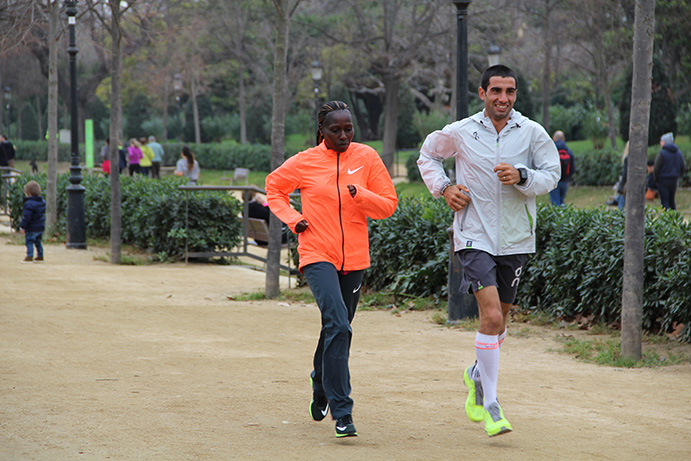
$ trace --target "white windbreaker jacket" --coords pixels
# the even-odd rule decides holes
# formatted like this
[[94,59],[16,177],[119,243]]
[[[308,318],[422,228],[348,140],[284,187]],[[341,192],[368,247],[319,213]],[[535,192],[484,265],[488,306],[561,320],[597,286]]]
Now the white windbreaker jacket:
[[[466,249],[479,249],[496,256],[535,252],[536,196],[547,193],[555,188],[561,175],[558,153],[554,143],[542,126],[512,109],[507,126],[498,134],[490,119],[484,115],[484,110],[472,116],[453,123],[429,135],[422,146],[417,163],[423,180],[435,198],[439,198],[445,185],[451,182],[444,171],[442,163],[444,159],[455,156],[456,184],[467,186],[470,190],[471,201],[464,209],[456,213],[454,219],[454,241],[455,251]],[[527,168],[529,179],[522,185],[503,186],[493,170],[501,161],[519,168]]]

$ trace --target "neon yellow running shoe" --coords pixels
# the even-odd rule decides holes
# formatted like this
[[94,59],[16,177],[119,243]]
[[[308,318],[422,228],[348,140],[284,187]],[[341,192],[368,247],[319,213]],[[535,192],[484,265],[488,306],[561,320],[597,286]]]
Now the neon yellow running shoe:
[[513,431],[511,425],[504,417],[502,409],[497,402],[493,402],[484,412],[484,419],[485,429],[489,437],[492,437]]
[[485,412],[483,404],[483,391],[481,381],[476,381],[472,378],[473,370],[475,365],[470,365],[464,372],[463,377],[465,386],[467,387],[469,392],[465,404],[465,410],[468,417],[471,421],[476,422],[483,421]]

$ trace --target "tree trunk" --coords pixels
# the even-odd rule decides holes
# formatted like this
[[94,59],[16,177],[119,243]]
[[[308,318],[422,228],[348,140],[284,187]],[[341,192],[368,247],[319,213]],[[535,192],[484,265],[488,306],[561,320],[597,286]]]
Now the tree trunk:
[[169,88],[169,83],[166,77],[164,84],[163,108],[162,115],[162,126],[161,141],[166,142],[168,138],[168,110]]
[[[272,118],[271,167],[272,171],[280,166],[284,160],[287,81],[287,57],[289,33],[289,0],[274,0],[274,5],[277,13],[276,28],[276,37],[274,57],[273,101]],[[275,298],[280,294],[279,276],[280,272],[281,222],[271,213],[265,285],[265,294],[268,299]]]
[[110,123],[110,137],[109,155],[111,166],[110,182],[111,188],[111,225],[110,240],[111,264],[120,264],[121,260],[122,234],[122,220],[121,191],[119,173],[119,146],[121,133],[122,113],[121,88],[121,51],[122,31],[120,27],[120,0],[108,0],[111,11],[111,26],[110,30],[111,40],[111,100]]
[[193,115],[193,119],[195,135],[195,144],[201,144],[201,137],[200,124],[198,103],[197,96],[197,80],[196,73],[192,72],[192,93]]
[[43,118],[41,102],[41,98],[38,94],[36,97],[36,119],[38,136],[38,140],[41,141],[44,135],[43,122]]
[[637,360],[641,358],[642,319],[644,260],[645,241],[644,236],[645,215],[644,198],[648,129],[650,113],[655,0],[636,0],[634,30],[633,73],[630,125],[630,143],[628,167],[624,256],[622,298],[621,357]]
[[48,155],[46,185],[46,232],[48,237],[57,231],[57,174],[58,150],[58,39],[60,20],[60,6],[59,2],[48,3],[49,13],[49,33],[48,37],[49,57],[48,84]]
[[617,146],[616,143],[617,134],[617,130],[615,122],[615,118],[612,100],[611,95],[611,89],[609,83],[605,89],[604,100],[605,98],[606,111],[608,119],[608,131],[610,142],[611,147],[615,150]]
[[384,125],[384,131],[382,153],[381,157],[391,176],[394,177],[394,158],[396,146],[398,106],[398,92],[400,84],[400,78],[393,75],[386,75],[384,78],[385,94]]
[[240,120],[240,143],[245,144],[248,142],[247,137],[246,114],[246,93],[244,77],[244,69],[241,68],[239,74],[239,90],[238,101]]

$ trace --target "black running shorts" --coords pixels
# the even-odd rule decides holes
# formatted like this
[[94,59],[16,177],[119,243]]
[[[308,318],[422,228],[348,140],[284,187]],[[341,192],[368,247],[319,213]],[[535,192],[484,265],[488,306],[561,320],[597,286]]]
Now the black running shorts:
[[500,301],[504,303],[514,303],[520,279],[527,256],[526,254],[521,254],[501,256],[494,256],[484,251],[471,249],[465,249],[456,252],[463,270],[463,275],[460,288],[460,293],[467,293],[479,291],[486,286],[496,286],[498,290]]

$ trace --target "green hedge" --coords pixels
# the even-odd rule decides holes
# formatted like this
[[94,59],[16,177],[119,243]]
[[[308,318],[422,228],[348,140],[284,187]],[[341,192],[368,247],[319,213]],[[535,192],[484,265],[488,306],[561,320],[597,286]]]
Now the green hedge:
[[447,292],[449,239],[446,231],[452,222],[453,214],[443,200],[436,200],[426,197],[402,198],[395,213],[390,218],[383,220],[371,220],[369,224],[370,238],[371,267],[366,271],[364,284],[377,291],[386,290],[418,296],[436,296],[446,298]]
[[[223,170],[229,170],[239,167],[248,168],[257,171],[271,171],[271,146],[252,144],[242,144],[232,141],[223,143],[195,144],[189,144],[190,149],[194,152],[201,166],[205,168]],[[16,149],[16,158],[20,160],[30,160],[47,161],[48,145],[47,141],[12,141]],[[183,143],[165,143],[161,145],[165,150],[164,165],[175,165],[180,156]],[[67,162],[71,160],[70,144],[58,144],[58,161]],[[100,164],[100,150],[103,143],[98,143],[95,149],[94,162]],[[80,145],[80,160],[84,162],[84,145]]]
[[[185,245],[185,193],[177,189],[179,185],[184,184],[185,180],[175,177],[167,177],[160,180],[121,176],[122,222],[122,241],[168,258],[178,258],[184,255]],[[239,244],[242,237],[242,227],[237,217],[240,213],[242,205],[238,200],[224,192],[189,192],[189,243],[189,252],[209,252],[221,248],[231,248]],[[85,175],[82,184],[85,188],[85,217],[87,237],[109,239],[110,235],[110,178],[102,175]],[[46,174],[19,176],[10,191],[11,223],[13,228],[17,229],[21,220],[23,197],[23,186],[31,179],[37,180],[45,192]],[[66,227],[68,174],[58,176],[58,233],[64,234]]]
[[[620,212],[606,209],[582,210],[569,207],[554,207],[542,204],[539,208],[537,236],[537,253],[529,258],[521,283],[517,302],[524,307],[546,311],[558,318],[572,319],[577,315],[594,315],[596,321],[618,324],[621,317],[625,218]],[[645,234],[646,247],[644,261],[643,327],[648,332],[669,332],[677,322],[685,325],[683,336],[686,341],[691,341],[691,225],[684,222],[682,214],[674,212],[663,212],[658,208],[649,208],[646,213]]]
[[[516,301],[522,307],[546,311],[557,318],[572,319],[577,315],[594,315],[596,322],[617,323],[620,318],[624,239],[624,215],[618,211],[604,209],[588,210],[540,205],[538,209],[537,253],[529,257]],[[365,281],[371,289],[417,296],[447,296],[447,287],[449,243],[446,230],[451,224],[452,216],[443,200],[434,201],[431,197],[417,198],[402,197],[392,218],[370,222],[371,268],[366,272]],[[643,327],[650,332],[670,331],[675,324],[685,324],[684,339],[691,342],[691,227],[677,212],[662,212],[658,209],[648,209],[646,219],[645,281]]]

